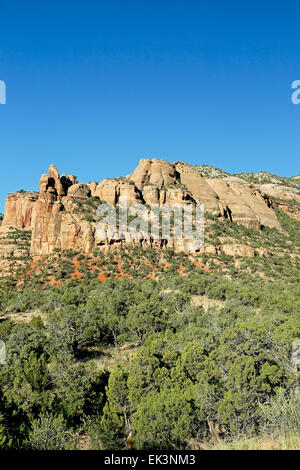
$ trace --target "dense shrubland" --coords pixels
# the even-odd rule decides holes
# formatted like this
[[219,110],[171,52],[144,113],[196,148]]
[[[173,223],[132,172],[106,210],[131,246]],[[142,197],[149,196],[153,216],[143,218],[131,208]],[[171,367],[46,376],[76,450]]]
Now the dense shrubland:
[[[163,448],[187,448],[211,442],[210,426],[212,423],[220,441],[218,447],[232,448],[236,441],[263,435],[283,441],[300,433],[300,399],[294,391],[297,376],[291,364],[291,343],[300,337],[300,307],[299,222],[277,210],[284,232],[268,229],[258,232],[208,215],[206,238],[209,243],[218,244],[219,237],[228,237],[255,248],[266,247],[271,251],[271,257],[235,258],[224,255],[200,255],[193,260],[185,254],[176,254],[171,250],[159,250],[132,248],[104,254],[97,250],[90,256],[67,250],[42,259],[31,267],[31,262],[8,273],[0,282],[0,340],[5,341],[7,356],[6,365],[0,365],[0,449],[52,449],[79,448],[84,438],[92,449],[125,449],[128,434],[132,433],[131,446],[136,449]],[[14,231],[9,235],[14,242],[28,246],[30,232]],[[85,208],[84,215],[88,215],[90,208]]]
[[[161,272],[159,282],[146,278],[116,279],[112,277],[103,283],[86,275],[80,283],[68,279],[60,286],[26,284],[16,290],[8,281],[3,284],[0,299],[1,312],[0,339],[6,343],[7,363],[0,367],[0,448],[75,448],[83,435],[88,434],[91,448],[125,448],[127,435],[133,431],[132,447],[137,449],[154,448],[187,448],[192,441],[203,442],[210,440],[208,418],[219,431],[220,438],[226,441],[239,436],[257,435],[261,432],[275,434],[276,423],[284,423],[284,433],[292,432],[299,423],[299,410],[290,429],[288,422],[292,407],[299,409],[299,402],[291,403],[295,373],[291,366],[291,343],[300,337],[300,305],[299,276],[263,282],[250,272],[234,272],[225,279],[224,274],[191,269],[186,276],[174,275],[173,271]],[[112,350],[118,350],[115,362],[106,371],[101,360]],[[37,312],[29,323],[18,322],[18,312]],[[220,302],[205,309],[194,301],[203,297]],[[183,263],[170,253],[165,253],[168,262]],[[130,362],[121,354],[125,347],[132,353]],[[155,253],[149,253],[149,258],[155,258]]]

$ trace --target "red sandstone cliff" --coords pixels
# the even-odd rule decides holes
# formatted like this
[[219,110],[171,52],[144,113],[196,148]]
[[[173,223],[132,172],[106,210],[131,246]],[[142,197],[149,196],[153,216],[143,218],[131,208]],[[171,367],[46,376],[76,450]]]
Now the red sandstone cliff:
[[[56,249],[71,249],[89,253],[97,246],[117,243],[120,240],[98,240],[95,231],[96,223],[88,209],[97,203],[97,198],[110,204],[117,204],[122,196],[127,196],[129,204],[137,203],[150,204],[176,203],[183,204],[188,201],[204,204],[206,211],[258,230],[263,226],[281,228],[275,213],[270,206],[268,195],[259,188],[240,178],[228,176],[212,179],[205,179],[198,170],[181,162],[169,163],[160,159],[142,159],[133,173],[125,178],[114,178],[88,184],[78,183],[74,175],[59,175],[57,168],[52,164],[47,174],[41,175],[39,193],[20,193],[10,194],[7,198],[4,218],[0,231],[0,256],[14,256],[14,251],[5,244],[4,240],[10,227],[32,230],[30,250],[31,256],[48,255]],[[184,240],[176,241],[175,249],[191,250]],[[135,243],[127,239],[126,243]],[[146,245],[149,241],[143,240]]]

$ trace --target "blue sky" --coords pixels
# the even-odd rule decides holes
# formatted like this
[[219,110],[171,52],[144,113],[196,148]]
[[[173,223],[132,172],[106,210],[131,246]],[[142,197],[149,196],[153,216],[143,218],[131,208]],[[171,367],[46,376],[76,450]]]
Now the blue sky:
[[264,170],[287,176],[299,174],[300,122],[300,107],[291,103],[291,82],[300,78],[300,53],[299,3],[286,1],[207,2],[195,1],[87,1],[17,2],[12,0],[0,5],[0,78],[7,84],[7,105],[0,105],[0,152],[1,160],[0,210],[3,210],[6,193],[20,189],[37,190],[40,175],[53,163],[63,172],[76,174],[82,182],[129,174],[143,157],[188,161],[193,164],[210,164],[231,172],[257,171]]

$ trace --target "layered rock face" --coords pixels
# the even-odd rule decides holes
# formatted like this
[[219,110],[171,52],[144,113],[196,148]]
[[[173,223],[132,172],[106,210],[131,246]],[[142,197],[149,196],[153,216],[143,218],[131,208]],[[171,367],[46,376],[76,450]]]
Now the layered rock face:
[[146,183],[149,183],[161,189],[169,184],[176,183],[178,180],[178,176],[176,173],[175,166],[161,159],[141,159],[139,165],[132,174],[127,177],[129,179],[133,181],[137,187],[141,190]]
[[62,175],[60,178],[57,168],[51,165],[47,174],[42,175],[40,182],[40,188],[39,195],[34,208],[34,218],[35,222],[32,228],[31,252],[32,256],[43,255],[51,253],[56,249],[72,249],[87,252],[91,251],[94,246],[94,236],[95,228],[88,222],[82,219],[81,215],[76,213],[76,206],[75,201],[80,201],[88,199],[91,195],[91,191],[87,184],[77,183],[77,178],[73,175]]
[[30,255],[30,248],[31,230],[35,223],[35,213],[34,209],[36,205],[38,197],[38,193],[32,193],[21,192],[13,194],[9,194],[6,200],[5,213],[0,229],[0,275],[4,276],[8,274],[10,268],[19,264]]
[[[168,186],[176,187],[183,192],[188,193],[195,202],[204,204],[205,210],[218,216],[223,216],[250,228],[259,229],[263,226],[274,227],[280,230],[280,225],[274,211],[269,207],[270,205],[267,194],[262,192],[256,187],[239,178],[228,176],[222,178],[212,179],[207,179],[203,178],[200,172],[184,163],[179,162],[169,163],[162,160],[147,160],[143,159],[135,171],[130,175],[127,178],[134,182],[141,191],[146,201],[156,202],[167,202],[168,198],[164,196],[162,201],[161,195],[165,190],[168,194],[170,190]],[[182,198],[178,197],[173,200],[178,203],[182,202]],[[150,188],[146,185],[151,184]]]
[[[139,203],[148,205],[155,204],[204,204],[205,211],[258,230],[265,226],[281,229],[275,213],[272,209],[266,192],[240,178],[228,176],[207,179],[203,177],[199,171],[185,163],[179,162],[169,163],[160,159],[142,159],[133,173],[125,178],[113,178],[87,184],[79,183],[74,175],[60,175],[56,167],[51,165],[47,174],[43,174],[40,180],[39,193],[22,193],[10,194],[7,199],[4,218],[0,231],[0,238],[12,227],[32,231],[30,250],[32,256],[48,255],[56,249],[64,250],[69,249],[90,253],[96,246],[108,246],[120,243],[118,237],[99,239],[96,230],[97,222],[89,208],[94,208],[102,201],[116,206],[122,197],[126,196],[128,205]],[[172,244],[177,250],[198,251],[197,247],[188,240],[172,240]],[[151,242],[147,237],[138,241],[126,237],[125,243],[140,243],[150,247]],[[155,241],[154,246],[170,246],[170,241]],[[202,250],[209,254],[210,247],[206,246]],[[227,253],[232,252],[231,248],[226,248]]]
[[115,205],[119,202],[120,198],[126,196],[129,204],[143,203],[143,199],[140,192],[136,186],[131,182],[127,180],[119,179],[106,179],[98,183],[93,182],[89,184],[90,191],[93,197],[98,197],[102,201]]
[[[297,193],[292,189],[283,185],[282,186],[278,186],[274,184],[263,184],[259,186],[259,188],[270,196],[277,198],[279,198],[285,200],[294,200],[299,203],[300,203],[300,197],[299,193]],[[295,177],[292,179],[300,179],[300,177]]]
[[23,229],[27,229],[32,227],[34,223],[33,213],[35,205],[37,201],[38,195],[34,193],[23,193],[19,192],[21,193],[9,194],[6,200],[6,204],[2,227],[18,227]]
[[259,229],[264,226],[276,228],[280,230],[280,224],[273,210],[269,207],[270,205],[268,196],[252,185],[245,182],[238,178],[229,177],[220,179],[208,179],[207,181],[217,194],[223,209],[223,215],[230,218],[234,222],[244,225],[249,228]]

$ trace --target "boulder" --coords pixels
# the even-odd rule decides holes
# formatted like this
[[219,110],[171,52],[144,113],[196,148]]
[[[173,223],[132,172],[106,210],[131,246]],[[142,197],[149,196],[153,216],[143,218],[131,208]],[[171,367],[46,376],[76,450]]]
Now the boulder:
[[178,177],[176,173],[175,167],[173,164],[169,163],[162,159],[141,159],[139,165],[132,174],[127,177],[129,179],[134,182],[137,188],[141,189],[146,183],[150,183],[156,186],[160,189],[169,184],[176,182]]
[[88,185],[83,183],[76,183],[78,184],[74,184],[68,188],[68,197],[70,197],[78,199],[86,199],[91,196],[91,191]]

